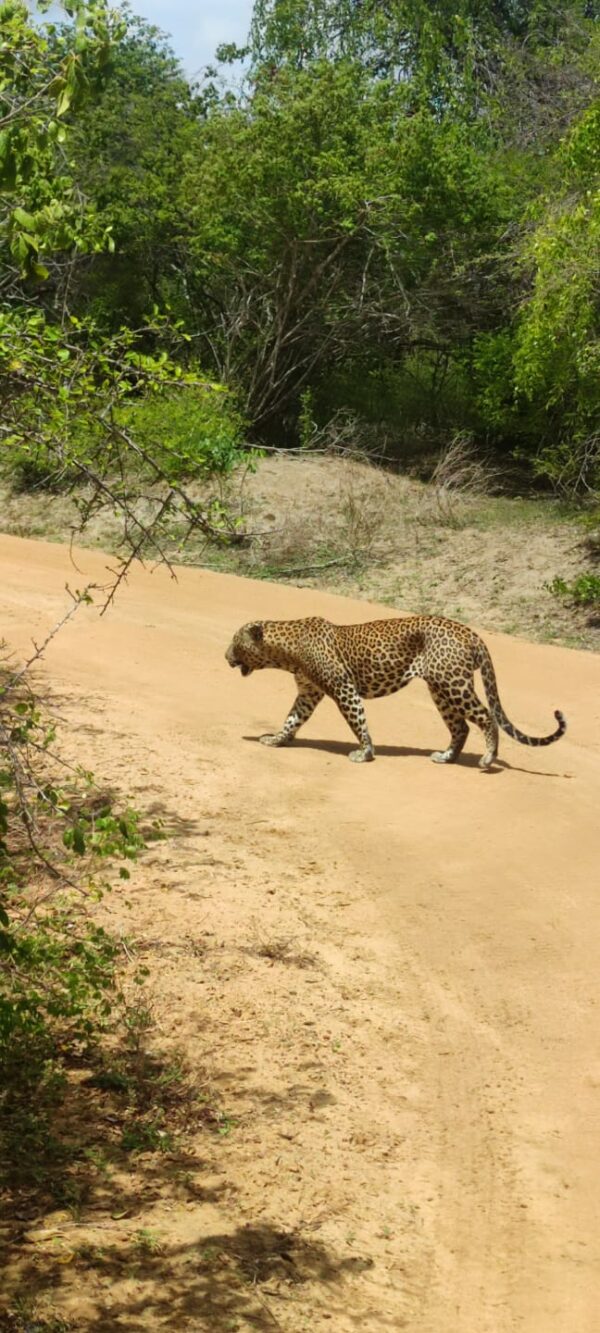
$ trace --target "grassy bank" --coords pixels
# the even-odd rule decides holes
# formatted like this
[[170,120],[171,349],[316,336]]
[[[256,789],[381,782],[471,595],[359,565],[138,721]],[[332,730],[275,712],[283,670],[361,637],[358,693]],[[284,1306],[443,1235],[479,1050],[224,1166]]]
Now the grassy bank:
[[[570,583],[590,568],[589,531],[582,513],[554,499],[488,494],[486,476],[441,477],[427,485],[350,458],[275,453],[259,462],[255,473],[242,469],[216,483],[218,498],[234,508],[250,535],[243,547],[217,548],[195,536],[184,541],[183,529],[174,519],[168,555],[177,563],[195,564],[252,577],[318,587],[381,602],[402,610],[449,615],[486,629],[574,647],[600,650],[600,618],[593,608],[578,607],[550,592],[557,577]],[[78,517],[73,497],[39,492],[14,493],[5,488],[2,497],[2,530],[18,535],[66,542]],[[105,513],[89,523],[82,544],[114,550],[120,537],[118,522]],[[187,488],[199,495],[199,486]]]

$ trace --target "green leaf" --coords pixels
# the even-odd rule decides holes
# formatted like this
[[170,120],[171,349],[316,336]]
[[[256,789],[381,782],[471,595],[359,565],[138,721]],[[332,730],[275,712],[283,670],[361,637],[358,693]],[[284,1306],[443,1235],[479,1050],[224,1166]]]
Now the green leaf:
[[73,849],[77,855],[84,856],[86,849],[86,843],[84,834],[81,825],[76,825],[73,831]]
[[28,231],[35,231],[36,227],[36,222],[32,214],[20,207],[14,209],[12,216],[14,221],[21,227],[24,228]]
[[70,108],[73,98],[73,89],[66,84],[61,91],[56,104],[56,113],[57,117],[63,116]]

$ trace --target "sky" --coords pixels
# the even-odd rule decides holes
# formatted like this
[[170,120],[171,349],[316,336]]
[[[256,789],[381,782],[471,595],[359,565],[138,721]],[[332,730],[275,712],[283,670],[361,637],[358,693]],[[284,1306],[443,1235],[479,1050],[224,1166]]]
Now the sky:
[[132,12],[151,22],[170,36],[172,49],[179,58],[188,77],[193,76],[204,66],[213,61],[216,47],[225,42],[245,43],[250,25],[254,0],[129,0]]

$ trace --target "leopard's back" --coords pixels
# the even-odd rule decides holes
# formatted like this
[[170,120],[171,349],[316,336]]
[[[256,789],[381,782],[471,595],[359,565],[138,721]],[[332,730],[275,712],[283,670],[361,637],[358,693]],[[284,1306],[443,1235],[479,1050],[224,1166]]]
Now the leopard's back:
[[366,698],[380,697],[396,692],[415,678],[430,678],[448,685],[474,671],[478,638],[467,626],[445,618],[422,615],[379,620],[362,624],[336,627],[336,642],[340,653],[361,695]]

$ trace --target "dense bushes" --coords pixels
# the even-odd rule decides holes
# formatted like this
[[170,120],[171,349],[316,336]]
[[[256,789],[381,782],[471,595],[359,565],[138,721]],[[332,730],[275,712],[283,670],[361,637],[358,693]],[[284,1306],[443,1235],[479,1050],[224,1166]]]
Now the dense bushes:
[[233,389],[255,438],[297,443],[307,391],[317,429],[348,410],[400,460],[441,447],[455,431],[469,430],[482,447],[520,458],[553,483],[573,490],[595,484],[597,397],[597,80],[600,44],[596,7],[580,0],[542,0],[534,6],[422,3],[352,5],[343,0],[259,0],[254,9],[249,77],[237,93],[211,76],[200,89],[190,89],[157,33],[136,22],[118,48],[99,100],[74,140],[74,171],[95,199],[96,226],[110,228],[115,253],[98,253],[81,269],[73,288],[108,322],[140,319],[140,299],[167,301],[191,336],[195,353],[211,374]]
[[132,400],[117,411],[117,422],[126,431],[130,431],[171,480],[203,479],[215,475],[226,475],[244,459],[242,418],[232,405],[230,396],[216,387],[189,389],[186,394],[171,390]]
[[115,984],[116,942],[90,917],[89,904],[97,900],[103,884],[98,872],[104,858],[122,859],[121,877],[129,878],[125,862],[135,858],[142,843],[135,814],[128,810],[116,811],[114,797],[95,788],[89,774],[65,764],[55,750],[55,725],[40,707],[21,673],[4,666],[0,672],[0,1057],[4,1075],[0,1087],[0,1109],[25,1053],[30,1084],[43,1075],[48,1061],[60,1062],[61,1052],[71,1050],[74,1043],[93,1041],[110,1015]]
[[[74,460],[81,476],[81,442],[101,425],[92,471],[139,466],[110,424],[131,433],[173,481],[235,463],[245,427],[251,439],[297,444],[306,397],[319,432],[343,412],[398,459],[429,457],[457,432],[468,431],[478,446],[521,461],[556,487],[582,493],[598,483],[599,13],[591,0],[541,0],[534,5],[408,0],[389,6],[333,0],[260,0],[255,4],[247,78],[236,85],[209,74],[201,86],[191,88],[161,35],[131,16],[112,18],[99,0],[64,27],[34,28],[19,2],[2,11],[4,129],[0,143],[0,267],[10,326],[0,338],[0,393],[10,421],[11,449],[22,426],[17,463],[21,483],[65,481]],[[29,411],[41,383],[51,383],[52,411],[39,414],[32,442]],[[39,356],[31,362],[31,317],[44,319],[45,352]],[[230,396],[202,393],[199,367]],[[198,392],[178,399],[177,384],[192,380]],[[85,325],[91,362],[81,353]],[[149,396],[158,381],[169,397]]]
[[580,493],[600,487],[600,102],[585,112],[557,151],[557,162],[561,170],[561,187],[538,205],[535,229],[522,248],[532,274],[531,292],[517,319],[514,344],[514,373],[516,394],[527,403],[536,420],[539,446],[535,465],[558,485]]

